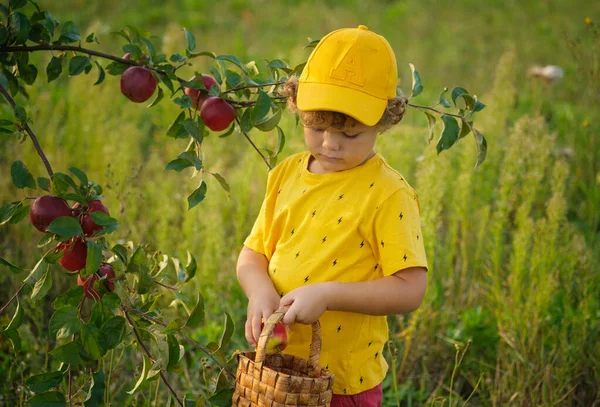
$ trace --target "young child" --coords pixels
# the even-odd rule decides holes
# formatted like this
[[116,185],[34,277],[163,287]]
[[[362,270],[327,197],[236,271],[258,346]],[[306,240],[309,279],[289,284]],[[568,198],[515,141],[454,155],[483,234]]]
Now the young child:
[[299,79],[291,78],[280,91],[288,97],[289,106],[300,115],[308,152],[293,155],[283,161],[269,173],[266,194],[262,207],[250,235],[245,241],[237,263],[237,277],[249,301],[245,329],[247,341],[254,347],[259,339],[262,322],[281,306],[291,305],[283,321],[291,326],[290,342],[284,352],[307,359],[311,335],[310,324],[319,319],[322,331],[322,348],[320,363],[334,374],[332,407],[350,405],[366,407],[381,405],[383,380],[389,367],[382,355],[388,336],[387,315],[410,313],[419,307],[425,294],[427,265],[420,222],[420,205],[417,194],[404,178],[373,151],[377,135],[400,121],[408,101],[404,96],[396,97],[397,67],[394,53],[386,39],[361,26],[357,28],[337,30],[324,37],[313,51]]

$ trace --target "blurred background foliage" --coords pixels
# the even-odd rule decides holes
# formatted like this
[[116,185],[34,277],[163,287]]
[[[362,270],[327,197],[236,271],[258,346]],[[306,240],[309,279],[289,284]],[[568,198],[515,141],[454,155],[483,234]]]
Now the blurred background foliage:
[[[390,317],[391,340],[386,353],[392,368],[385,382],[385,405],[510,405],[597,405],[600,401],[600,276],[598,272],[600,205],[600,3],[577,1],[392,1],[136,0],[38,0],[60,22],[75,21],[84,36],[94,31],[101,41],[96,48],[121,57],[123,40],[112,33],[129,24],[156,35],[164,53],[182,52],[185,47],[182,26],[196,34],[197,50],[236,55],[244,61],[283,58],[294,66],[308,59],[307,38],[317,39],[334,29],[362,24],[387,37],[396,53],[402,89],[410,91],[410,61],[419,69],[426,90],[413,102],[434,105],[443,87],[463,86],[489,106],[475,119],[488,142],[488,159],[475,171],[475,144],[470,137],[437,157],[434,143],[427,145],[427,119],[411,108],[401,124],[380,137],[377,148],[419,191],[430,271],[428,294],[421,309],[410,315]],[[56,172],[75,165],[105,187],[105,204],[122,226],[112,237],[146,243],[184,260],[188,249],[199,263],[193,289],[201,291],[207,302],[207,323],[194,334],[200,341],[215,340],[220,334],[224,310],[236,320],[236,333],[230,351],[247,348],[242,336],[246,301],[235,279],[235,262],[242,243],[250,229],[264,193],[267,168],[240,133],[221,140],[211,136],[204,141],[205,167],[226,177],[232,188],[229,198],[212,177],[205,177],[209,191],[206,201],[188,213],[185,199],[198,184],[187,173],[163,172],[164,166],[186,146],[164,136],[178,109],[165,101],[151,109],[128,102],[119,92],[119,78],[110,76],[100,87],[92,86],[95,78],[83,76],[61,79],[49,84],[39,80],[28,89],[33,127]],[[29,360],[14,359],[10,345],[0,338],[1,405],[11,405],[23,397],[22,379],[51,364],[44,354],[50,342],[43,324],[50,314],[49,303],[28,307],[29,322],[21,333]],[[38,233],[26,223],[0,226],[0,255],[27,269],[39,260]],[[45,172],[29,140],[21,144],[4,134],[0,139],[0,198],[3,205],[21,194],[11,186],[9,165],[21,158],[36,177]],[[136,377],[126,351],[117,365],[113,405],[144,405],[154,398],[155,385],[146,385],[134,397],[126,394]],[[203,374],[203,355],[189,349],[181,376],[173,380],[176,387],[193,389],[195,378]],[[289,113],[281,124],[288,138],[282,156],[303,150],[301,131]],[[552,84],[527,75],[530,66],[559,65],[565,72],[562,80]],[[0,277],[0,303],[5,304],[24,277],[3,268]],[[76,282],[57,269],[50,299]],[[259,147],[274,148],[277,133],[251,133]],[[180,69],[182,76],[208,71],[208,59],[196,59],[193,66]],[[50,59],[50,53],[36,53],[39,66]],[[12,115],[4,103],[1,116]],[[165,390],[156,393],[159,400],[168,396]]]

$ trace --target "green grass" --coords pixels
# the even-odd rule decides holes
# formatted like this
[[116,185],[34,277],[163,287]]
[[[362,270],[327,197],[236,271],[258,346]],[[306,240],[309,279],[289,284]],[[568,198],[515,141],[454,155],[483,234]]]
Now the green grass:
[[[562,405],[587,406],[599,404],[600,278],[595,268],[599,260],[600,147],[598,143],[600,82],[598,74],[599,40],[584,22],[585,16],[600,22],[600,6],[585,2],[432,2],[289,1],[277,2],[222,0],[217,8],[212,2],[184,0],[131,2],[66,0],[59,2],[38,2],[61,21],[75,20],[85,34],[95,30],[105,51],[120,55],[120,41],[109,33],[127,24],[147,29],[163,39],[163,51],[169,53],[184,49],[182,25],[195,32],[199,49],[237,55],[245,61],[286,58],[293,64],[303,62],[309,54],[302,49],[307,37],[318,38],[336,27],[364,24],[387,37],[396,51],[403,90],[410,89],[409,61],[417,65],[426,87],[415,103],[433,104],[444,86],[464,86],[488,105],[475,121],[488,140],[488,158],[481,168],[474,170],[476,151],[471,137],[439,156],[426,141],[426,119],[412,108],[402,123],[380,137],[377,148],[419,191],[430,274],[425,304],[413,314],[389,318],[391,340],[387,356],[393,367],[385,382],[385,406],[447,406]],[[242,333],[246,301],[235,279],[235,258],[260,206],[266,180],[266,166],[239,133],[223,140],[211,136],[204,142],[205,164],[210,171],[222,173],[232,186],[230,198],[210,175],[205,176],[209,192],[205,202],[188,212],[186,198],[199,183],[187,173],[163,172],[164,166],[186,146],[164,135],[178,109],[164,102],[151,109],[130,103],[118,93],[118,77],[109,77],[101,87],[92,86],[95,78],[84,76],[30,86],[32,125],[56,172],[76,165],[105,187],[105,203],[122,225],[113,238],[146,243],[184,260],[189,249],[200,266],[188,295],[199,289],[207,301],[207,323],[196,335],[205,340],[218,340],[224,311],[232,314],[237,326],[231,350],[246,348]],[[0,375],[9,378],[0,393],[21,398],[20,381],[50,365],[43,352],[50,346],[41,322],[49,319],[49,304],[26,305],[30,319],[21,332],[32,359],[23,364],[11,364],[10,346],[0,336]],[[35,245],[40,235],[26,223],[0,226],[0,256],[29,269],[41,255]],[[45,172],[29,140],[21,144],[4,136],[0,141],[0,202],[6,203],[21,195],[11,184],[9,170],[12,160],[22,159],[36,177]],[[132,355],[128,350],[115,369],[114,405],[144,405],[155,397],[156,381],[144,386],[136,397],[124,397],[133,384]],[[194,393],[203,355],[189,349],[185,364],[187,370],[173,379],[180,392]],[[524,74],[532,63],[562,65],[567,75],[555,86],[533,81]],[[289,114],[282,125],[288,137],[283,156],[303,150],[301,132]],[[0,303],[4,305],[25,275],[12,275],[4,268],[0,280]],[[75,283],[57,269],[50,298]],[[275,146],[274,134],[252,133],[258,146]],[[207,68],[200,60],[181,75]],[[160,400],[167,400],[164,387],[158,392]]]

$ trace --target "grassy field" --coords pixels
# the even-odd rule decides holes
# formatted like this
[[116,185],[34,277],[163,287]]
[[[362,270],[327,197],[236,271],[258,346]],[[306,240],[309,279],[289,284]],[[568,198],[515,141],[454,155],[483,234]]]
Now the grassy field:
[[[472,137],[438,156],[434,144],[427,144],[427,119],[412,108],[400,125],[380,137],[376,149],[417,188],[421,201],[425,242],[430,267],[428,292],[423,306],[413,314],[389,318],[391,339],[386,354],[392,368],[384,383],[386,406],[589,406],[600,405],[600,276],[597,265],[600,260],[600,111],[600,3],[554,0],[532,2],[467,0],[451,3],[436,1],[262,1],[221,0],[218,6],[206,0],[86,0],[38,1],[59,20],[74,20],[85,34],[93,31],[100,37],[99,49],[120,56],[123,40],[109,33],[130,24],[161,37],[163,53],[181,52],[185,45],[181,26],[195,33],[199,50],[238,55],[243,61],[286,58],[293,66],[307,59],[306,38],[317,39],[335,28],[364,24],[387,37],[396,52],[403,90],[410,90],[410,62],[418,67],[426,89],[414,103],[433,104],[444,87],[463,86],[489,106],[476,119],[488,142],[488,158],[480,168],[474,171],[476,152]],[[232,186],[229,198],[212,177],[206,178],[209,194],[200,206],[188,212],[186,198],[198,184],[185,173],[165,172],[163,167],[186,147],[164,135],[178,108],[165,102],[151,109],[129,103],[119,92],[119,77],[108,77],[103,86],[92,87],[95,77],[81,76],[48,83],[43,80],[30,87],[32,126],[56,171],[78,166],[105,188],[105,202],[122,225],[114,238],[147,243],[184,260],[188,249],[200,266],[189,294],[199,289],[207,302],[207,322],[195,336],[209,341],[219,337],[224,311],[233,315],[237,327],[230,351],[247,348],[243,336],[245,298],[235,279],[235,260],[261,203],[266,181],[267,167],[239,133],[225,139],[209,138],[204,142],[207,169],[223,174]],[[49,365],[44,353],[50,344],[40,321],[47,319],[49,304],[27,308],[32,317],[22,335],[33,360],[13,365],[9,346],[0,336],[0,377],[7,377],[0,389],[7,399],[22,397],[21,379],[33,373],[29,369]],[[38,233],[26,223],[0,226],[0,256],[29,269],[39,260]],[[29,140],[21,143],[4,136],[0,140],[0,202],[7,203],[22,193],[11,186],[10,165],[16,159],[22,159],[36,177],[45,172]],[[167,399],[167,391],[149,383],[134,397],[124,393],[135,381],[126,352],[117,367],[118,374],[112,406],[140,406]],[[557,64],[566,71],[563,81],[551,85],[526,76],[532,64]],[[281,124],[288,138],[282,156],[303,150],[302,132],[288,113]],[[189,350],[185,374],[174,384],[192,394],[202,355]],[[0,268],[0,304],[5,304],[24,277]],[[57,271],[50,298],[75,283]],[[251,133],[258,146],[274,147],[275,134]],[[196,65],[182,69],[183,76],[207,69],[206,60],[197,60]],[[49,61],[49,55],[36,55],[38,61]],[[11,115],[5,103],[0,115]]]

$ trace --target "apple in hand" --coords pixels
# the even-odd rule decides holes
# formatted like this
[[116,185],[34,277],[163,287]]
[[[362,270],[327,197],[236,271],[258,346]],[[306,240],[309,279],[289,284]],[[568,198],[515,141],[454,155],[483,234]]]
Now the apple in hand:
[[188,81],[201,81],[207,90],[203,90],[191,88],[185,88],[185,92],[192,100],[194,109],[200,109],[204,102],[209,96],[208,91],[214,85],[218,87],[219,85],[215,78],[212,75],[202,74],[201,77],[193,77]]
[[157,82],[154,76],[150,70],[139,66],[130,67],[122,74],[120,84],[122,94],[132,101],[138,103],[146,102],[154,93],[157,86]]
[[214,131],[222,131],[229,127],[235,118],[235,109],[226,101],[218,97],[208,97],[202,105],[200,115],[207,127]]
[[94,287],[95,281],[99,280],[105,276],[107,277],[100,281],[103,285],[107,292],[114,292],[114,282],[115,274],[114,270],[110,264],[106,263],[102,263],[97,272],[91,275],[86,278],[82,278],[79,274],[77,281],[78,285],[84,287],[84,293],[87,298],[94,298],[98,299],[102,297],[103,294],[99,293]]
[[72,271],[77,271],[85,267],[87,258],[87,245],[78,237],[71,241],[60,243],[57,248],[59,251],[64,250],[64,254],[58,263],[67,270]]
[[89,202],[87,213],[81,213],[82,204],[76,203],[73,207],[73,216],[78,217],[84,234],[86,236],[90,236],[96,231],[102,229],[102,226],[98,225],[93,222],[89,213],[96,212],[102,212],[109,216],[111,215],[108,210],[104,204],[99,200],[95,200]]
[[[266,353],[270,355],[282,352],[286,348],[288,341],[288,330],[287,326],[280,321],[275,326],[272,333],[269,337],[267,343],[266,349]],[[264,323],[261,323],[261,332],[264,328]]]
[[54,196],[46,195],[36,198],[30,208],[30,220],[35,228],[42,232],[46,232],[46,230],[52,221],[59,217],[67,216],[71,216],[71,211],[67,203],[64,199]]

